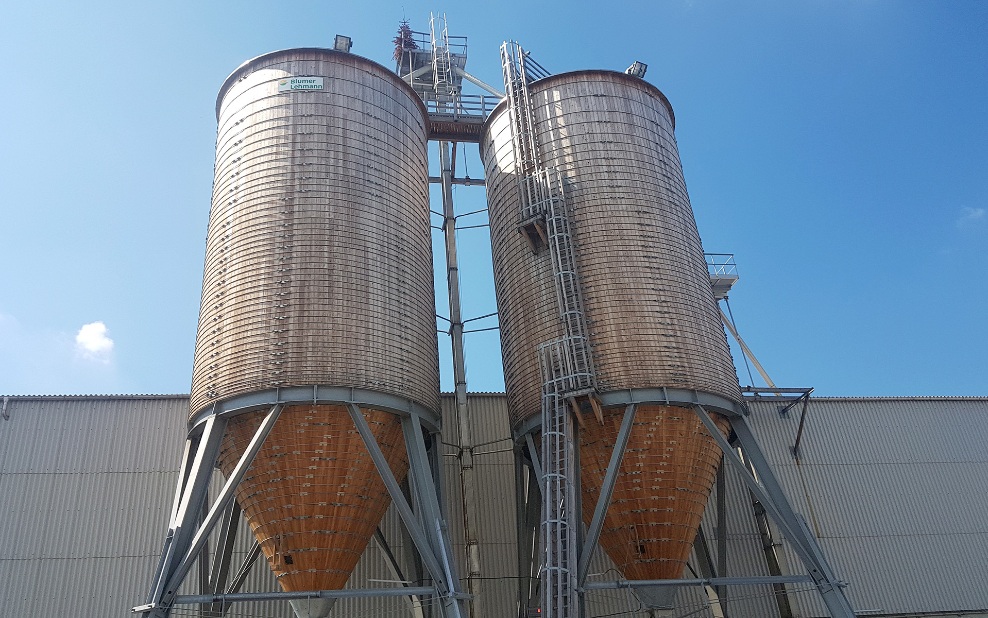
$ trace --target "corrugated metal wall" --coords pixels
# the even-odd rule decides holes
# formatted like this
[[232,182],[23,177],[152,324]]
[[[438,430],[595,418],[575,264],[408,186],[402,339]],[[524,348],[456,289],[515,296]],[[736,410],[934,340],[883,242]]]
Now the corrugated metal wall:
[[[790,452],[800,423],[798,406],[782,419],[774,402],[752,403],[752,427],[797,511],[803,513],[840,577],[850,582],[847,592],[855,610],[886,614],[988,610],[988,587],[983,579],[988,562],[988,442],[982,429],[988,419],[988,399],[929,398],[925,399],[820,399],[811,400],[800,445],[801,458],[798,466]],[[798,600],[804,616],[824,615],[824,610],[812,595],[800,595]],[[790,564],[799,564],[790,552]]]
[[[988,399],[814,399],[810,405],[801,448],[803,459],[797,467],[788,452],[798,427],[798,409],[781,419],[773,402],[753,403],[752,425],[797,510],[805,514],[840,576],[852,583],[848,591],[855,609],[879,615],[911,615],[974,611],[988,616],[988,588],[982,582],[988,559],[988,444],[979,429],[988,419]],[[0,616],[128,616],[130,607],[143,602],[157,560],[174,491],[188,397],[12,398],[7,407],[11,419],[0,421]],[[473,394],[469,400],[475,424],[481,544],[485,617],[514,616],[517,586],[513,462],[503,394]],[[727,472],[728,576],[767,574],[748,494],[731,470]],[[729,617],[769,617],[779,615],[768,587],[728,588],[727,607]],[[453,432],[444,438],[445,484],[453,506],[448,518],[458,561],[463,553]],[[590,592],[588,617],[644,615],[636,598],[627,591]],[[407,616],[404,599],[339,601],[334,616]],[[369,581],[393,579],[373,541],[351,577],[351,586],[388,585]],[[409,579],[417,578],[397,518],[391,512],[382,526]],[[287,604],[274,602],[236,606],[229,616],[292,617]],[[682,590],[674,616],[709,615],[702,590]],[[806,586],[788,586],[796,616],[825,615],[814,594],[797,592]],[[278,587],[261,561],[243,590],[270,591]],[[612,576],[610,561],[598,555],[590,568],[600,581]],[[452,401],[444,399],[448,431],[455,429]],[[703,528],[712,539],[717,521],[708,511]],[[246,551],[250,535],[240,534],[238,556]],[[176,617],[193,615],[192,607],[175,611]],[[790,552],[789,563],[796,572],[800,564]]]

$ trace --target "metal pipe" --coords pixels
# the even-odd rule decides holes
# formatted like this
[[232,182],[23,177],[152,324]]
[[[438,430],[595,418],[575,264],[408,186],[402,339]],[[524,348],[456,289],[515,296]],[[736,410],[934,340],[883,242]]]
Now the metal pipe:
[[462,77],[495,97],[504,98],[506,95],[467,72],[462,68],[453,66],[453,71]]
[[800,443],[802,438],[809,400],[809,391],[803,398],[803,404],[801,412],[800,419],[794,445],[792,448],[792,453],[795,460],[799,463],[800,456],[799,451]]
[[456,220],[452,195],[454,153],[451,142],[441,141],[439,145],[441,176],[442,181],[443,225],[445,245],[450,327],[449,331],[452,347],[453,372],[458,434],[461,488],[463,503],[462,515],[466,554],[467,576],[467,588],[470,595],[470,615],[474,618],[480,618],[482,614],[479,610],[481,565],[478,539],[473,525],[476,520],[476,483],[474,475],[472,432],[467,401],[467,389],[463,342],[464,324],[461,314],[459,279],[456,240]]
[[741,348],[746,357],[750,359],[763,379],[770,388],[775,388],[776,386],[767,373],[767,372],[741,337],[736,329],[728,317],[718,303],[718,307],[724,324],[735,339]]

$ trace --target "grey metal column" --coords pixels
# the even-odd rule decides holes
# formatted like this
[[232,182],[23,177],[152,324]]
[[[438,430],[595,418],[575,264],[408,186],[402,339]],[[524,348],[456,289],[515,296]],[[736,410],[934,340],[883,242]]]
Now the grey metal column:
[[525,617],[528,610],[538,598],[538,566],[537,562],[539,517],[541,510],[541,490],[534,468],[525,462],[522,452],[523,447],[519,445],[515,452],[516,527],[517,539],[516,547],[518,558],[518,617]]
[[750,429],[743,416],[728,417],[739,444],[758,477],[753,476],[702,405],[695,405],[693,409],[723,451],[726,460],[734,466],[750,489],[780,527],[807,570],[830,613],[835,618],[853,618],[855,614],[843,591],[843,583],[838,580],[810,531],[794,512]]
[[458,456],[460,463],[459,474],[462,498],[462,512],[467,572],[466,576],[468,592],[473,596],[470,602],[471,615],[475,618],[481,618],[482,612],[479,606],[481,566],[478,537],[474,528],[478,501],[473,459],[474,449],[467,397],[467,390],[463,338],[464,325],[461,312],[456,235],[456,220],[452,194],[452,182],[455,160],[455,143],[443,141],[438,143],[440,157],[443,222],[448,290],[449,316],[458,435]]
[[[728,528],[726,503],[725,461],[722,455],[718,468],[716,478],[716,531],[717,553],[717,576],[727,577],[727,540],[729,532]],[[726,605],[725,591],[724,587],[719,587],[716,591]]]
[[207,420],[198,436],[190,436],[186,442],[173,506],[160,561],[155,574],[145,607],[148,611],[156,605],[165,591],[165,586],[189,545],[195,529],[196,520],[204,504],[214,462],[218,454],[226,423],[225,419],[213,417]]
[[[232,560],[233,551],[239,525],[241,513],[240,505],[234,500],[227,507],[223,520],[223,525],[213,561],[212,570],[204,590],[214,594],[225,593]],[[212,604],[204,608],[209,616],[219,615],[224,609],[218,604]]]
[[[380,528],[376,527],[374,535],[374,539],[379,549],[392,576],[404,586],[408,588],[410,584],[403,571],[398,559]],[[420,595],[410,595],[406,598],[409,608],[412,618],[424,618],[423,606]]]

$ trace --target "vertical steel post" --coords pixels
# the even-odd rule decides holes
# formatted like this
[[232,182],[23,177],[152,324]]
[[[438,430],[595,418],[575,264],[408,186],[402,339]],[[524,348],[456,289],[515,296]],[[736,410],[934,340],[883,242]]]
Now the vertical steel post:
[[461,313],[458,264],[456,240],[456,221],[452,194],[453,162],[453,142],[439,141],[443,211],[443,227],[445,246],[450,328],[458,436],[463,520],[467,573],[467,590],[470,595],[470,615],[474,618],[481,618],[482,614],[479,606],[481,566],[479,545],[474,525],[476,518],[477,493],[473,459],[473,441],[467,399],[467,390],[463,338],[464,326]]
[[[722,455],[718,468],[716,478],[716,531],[717,553],[717,576],[722,577],[727,577],[727,546],[728,530],[726,500],[725,461]],[[715,590],[726,605],[725,586],[716,586]]]

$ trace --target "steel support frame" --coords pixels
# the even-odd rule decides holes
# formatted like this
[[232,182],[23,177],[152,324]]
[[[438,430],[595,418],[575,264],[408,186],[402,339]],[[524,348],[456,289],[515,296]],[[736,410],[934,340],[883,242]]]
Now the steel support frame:
[[[608,407],[625,405],[625,413],[585,541],[579,549],[578,578],[581,593],[593,590],[658,586],[702,585],[712,587],[721,596],[724,586],[780,584],[812,581],[833,618],[853,618],[855,614],[843,591],[846,584],[838,580],[812,533],[791,506],[745,419],[746,411],[743,405],[730,402],[719,397],[687,390],[659,389],[633,389],[605,393],[597,396]],[[630,431],[633,426],[636,404],[649,404],[684,406],[694,411],[725,454],[723,461],[734,467],[750,490],[765,507],[768,514],[780,528],[807,570],[807,575],[756,577],[725,577],[726,563],[726,545],[723,541],[726,515],[722,497],[718,497],[718,548],[719,576],[692,580],[681,579],[604,582],[586,582],[589,563],[599,539],[600,530]],[[734,435],[754,474],[748,468],[711,418],[708,408],[715,410],[729,421]],[[535,453],[532,432],[539,430],[537,423],[528,422],[516,434],[518,443],[527,445]],[[722,496],[726,488],[722,472],[718,474],[718,495]],[[537,458],[533,458],[531,466],[541,479],[542,473]]]
[[[464,603],[469,596],[462,593],[451,556],[447,529],[443,519],[436,479],[441,472],[432,469],[422,432],[438,433],[439,416],[413,402],[384,393],[318,385],[256,392],[219,402],[190,421],[190,433],[185,446],[168,531],[146,604],[132,609],[146,618],[167,618],[176,604],[201,604],[207,610],[225,612],[233,601],[384,596],[441,596],[443,615],[449,618],[467,618]],[[344,404],[364,443],[415,547],[435,585],[431,587],[300,592],[238,593],[261,550],[256,541],[225,594],[222,590],[229,573],[239,511],[233,494],[284,408],[292,404]],[[401,416],[416,509],[412,509],[395,478],[361,410],[361,405],[369,405]],[[229,417],[266,409],[267,414],[213,504],[209,506],[207,492]],[[177,595],[177,591],[204,550],[208,536],[222,519],[223,526],[216,559],[201,578],[208,584],[204,595]]]
[[179,588],[205,546],[210,533],[234,498],[234,492],[278,418],[283,408],[282,404],[276,404],[268,412],[214,503],[209,509],[200,525],[194,518],[206,507],[208,487],[226,428],[227,418],[215,415],[206,419],[200,436],[192,436],[187,440],[174,507],[160,562],[145,606],[139,609],[148,618],[165,618],[169,615]]
[[843,590],[846,584],[838,580],[815,538],[801,518],[795,513],[748,424],[744,416],[731,416],[727,417],[737,442],[758,478],[751,473],[702,405],[697,404],[692,408],[724,453],[725,461],[734,467],[750,490],[762,504],[768,514],[782,530],[783,534],[799,557],[833,618],[854,618],[855,614]]

